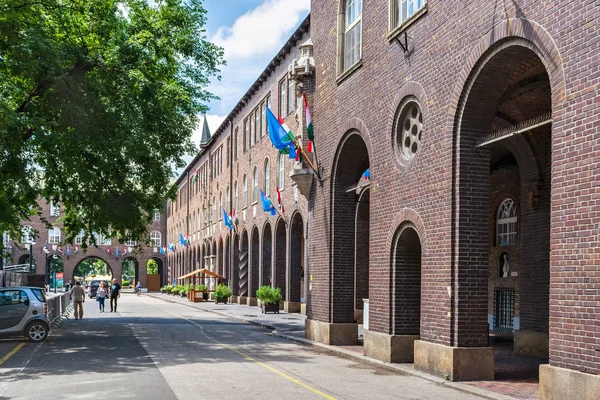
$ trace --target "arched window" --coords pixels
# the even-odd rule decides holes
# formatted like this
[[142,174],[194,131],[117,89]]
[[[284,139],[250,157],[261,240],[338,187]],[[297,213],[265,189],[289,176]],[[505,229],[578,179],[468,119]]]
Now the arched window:
[[266,195],[269,196],[270,194],[270,162],[268,158],[265,161],[265,169],[264,174],[265,178],[264,190]]
[[511,198],[507,198],[502,202],[497,211],[497,246],[504,246],[516,244],[517,230],[517,211],[515,202]]
[[31,226],[27,225],[26,225],[22,227],[21,231],[22,235],[21,239],[21,243],[26,244],[32,243],[34,240],[34,230]]
[[[132,238],[129,231],[127,231],[125,232],[125,236],[127,239],[126,243],[125,241],[126,246],[130,247],[134,247],[137,245],[137,241]],[[109,238],[107,243],[106,239],[107,240],[103,235],[102,237],[103,245],[111,245],[110,239]]]
[[226,210],[229,214],[231,211],[231,199],[230,186],[227,186],[226,193]]
[[237,210],[239,209],[238,192],[238,185],[237,181],[235,181],[234,186],[234,202],[233,207],[236,211]]
[[223,203],[222,193],[220,191],[219,196],[219,209],[218,211],[219,219],[222,219],[222,215]]
[[215,223],[216,223],[217,218],[216,217],[216,208],[217,206],[216,199],[217,198],[213,197],[212,211],[212,215],[211,217],[213,225]]
[[281,190],[285,189],[284,188],[285,176],[285,155],[281,154],[279,155],[278,164],[278,188]]
[[247,185],[247,177],[248,176],[244,175],[243,180],[243,207],[247,207],[248,198],[247,194],[248,190]]
[[161,247],[161,235],[160,231],[156,230],[154,231],[152,231],[150,235],[150,240],[153,246],[156,247]]
[[61,232],[60,228],[56,227],[53,227],[53,228],[49,230],[49,243],[52,244],[59,244],[61,240]]
[[253,172],[253,202],[258,202],[258,194],[259,196],[258,189],[259,191],[258,184],[258,171],[256,166],[255,165]]
[[343,65],[340,72],[341,74],[357,63],[361,59],[362,37],[362,0],[346,0],[344,9],[344,13],[342,22],[344,35],[343,36],[343,58],[341,58]]
[[53,201],[51,202],[50,203],[50,216],[54,217],[58,217],[60,214],[60,205],[58,202],[54,201]]

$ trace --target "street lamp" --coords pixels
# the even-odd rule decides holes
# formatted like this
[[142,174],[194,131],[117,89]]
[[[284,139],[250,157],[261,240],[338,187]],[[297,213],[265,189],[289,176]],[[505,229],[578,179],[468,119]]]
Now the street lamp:
[[29,246],[29,274],[33,273],[32,272],[33,266],[32,260],[33,262],[33,245],[37,244],[36,243],[32,236],[28,244]]

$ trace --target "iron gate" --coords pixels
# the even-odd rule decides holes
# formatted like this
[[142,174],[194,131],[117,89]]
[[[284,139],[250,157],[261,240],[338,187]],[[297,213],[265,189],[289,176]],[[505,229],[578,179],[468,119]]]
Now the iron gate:
[[505,332],[513,332],[514,301],[514,289],[504,288],[496,288],[495,293],[495,304],[494,327],[494,331]]

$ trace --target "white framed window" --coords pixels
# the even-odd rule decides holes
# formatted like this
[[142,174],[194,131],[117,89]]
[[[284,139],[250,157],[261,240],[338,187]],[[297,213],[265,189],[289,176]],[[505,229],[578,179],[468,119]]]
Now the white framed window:
[[150,240],[154,248],[155,247],[161,247],[161,235],[160,231],[156,230],[155,230],[151,232],[150,236]]
[[258,202],[259,193],[258,192],[259,188],[258,187],[258,170],[256,166],[254,167],[253,176],[253,202]]
[[247,177],[248,176],[244,175],[243,180],[243,207],[247,207],[248,201],[248,192],[247,181]]
[[280,82],[279,87],[279,115],[281,116],[285,116],[286,112],[286,80],[285,78]]
[[221,210],[223,209],[223,199],[221,191],[219,194],[219,206],[218,219],[221,220],[223,215]]
[[53,227],[53,228],[49,230],[49,243],[52,244],[59,244],[61,240],[61,232],[60,228],[56,227]]
[[285,156],[282,154],[280,154],[278,160],[278,188],[281,190],[285,189],[284,188],[285,176]]
[[502,202],[497,211],[496,219],[497,221],[497,246],[507,246],[516,244],[517,234],[517,211],[515,202],[511,198],[507,198]]
[[249,142],[249,146],[250,148],[253,144],[254,146],[255,138],[255,127],[253,113],[250,113],[249,118],[249,136],[250,134]]
[[[109,246],[113,243],[112,242],[111,238],[104,235],[101,235],[100,238],[100,244],[105,246]],[[129,244],[126,245],[130,246]]]
[[412,17],[419,11],[425,7],[427,0],[390,0],[390,30],[402,25]]
[[261,132],[261,114],[260,107],[258,107],[255,111],[255,130],[254,134],[255,138],[255,142],[258,142],[261,137],[262,137]]
[[216,199],[217,198],[213,197],[212,212],[212,223],[215,224],[217,220],[217,212],[216,214],[217,206]]
[[237,181],[235,181],[234,186],[234,203],[233,208],[236,210],[240,209],[239,208],[239,200],[238,189],[238,185]]
[[32,243],[34,240],[34,230],[31,226],[27,225],[26,225],[22,227],[21,232],[22,236],[21,237],[21,243],[25,244]]
[[359,61],[361,57],[362,39],[362,0],[347,0],[346,2],[344,24],[344,44],[343,48],[344,54],[344,64],[343,71],[345,71],[351,67]]
[[156,221],[160,221],[160,211],[157,209],[155,209],[153,215],[153,220]]
[[289,79],[288,77],[288,95],[287,108],[288,106],[287,112],[288,114],[292,113],[295,109],[295,80],[290,77]]
[[4,231],[6,232],[3,232],[3,244],[5,248],[9,248],[11,244],[10,242],[11,242],[10,234],[8,231]]
[[267,123],[266,118],[266,106],[264,101],[262,104],[261,102],[261,138],[265,136],[266,134],[266,127]]
[[265,193],[268,197],[270,194],[270,162],[268,158],[265,160],[264,183],[265,181],[264,188]]
[[230,186],[227,186],[226,195],[226,210],[229,214],[231,211],[231,199]]
[[74,244],[79,245],[83,244],[83,240],[84,232],[82,229],[77,236],[76,236],[74,240]]
[[54,217],[58,217],[60,214],[60,204],[57,202],[52,201],[51,203],[50,201],[50,216]]

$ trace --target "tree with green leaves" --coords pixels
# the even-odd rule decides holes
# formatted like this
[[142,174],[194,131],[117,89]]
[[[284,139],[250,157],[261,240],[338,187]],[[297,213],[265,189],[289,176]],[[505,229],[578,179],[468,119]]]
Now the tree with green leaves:
[[207,111],[207,102],[216,97],[206,90],[211,78],[219,78],[219,69],[224,63],[222,49],[209,42],[205,35],[206,12],[199,0],[5,0],[0,3],[0,183],[0,231],[12,231],[16,238],[20,221],[36,216],[43,217],[37,200],[58,201],[65,209],[63,223],[67,241],[71,241],[82,229],[86,234],[84,244],[92,232],[123,239],[144,237],[154,209],[163,210],[167,198],[174,197],[173,167],[183,167],[182,155],[195,151],[190,139],[199,114]]
[[151,259],[147,261],[147,274],[151,275],[154,274],[158,274],[159,272],[159,268],[158,264],[155,260]]

